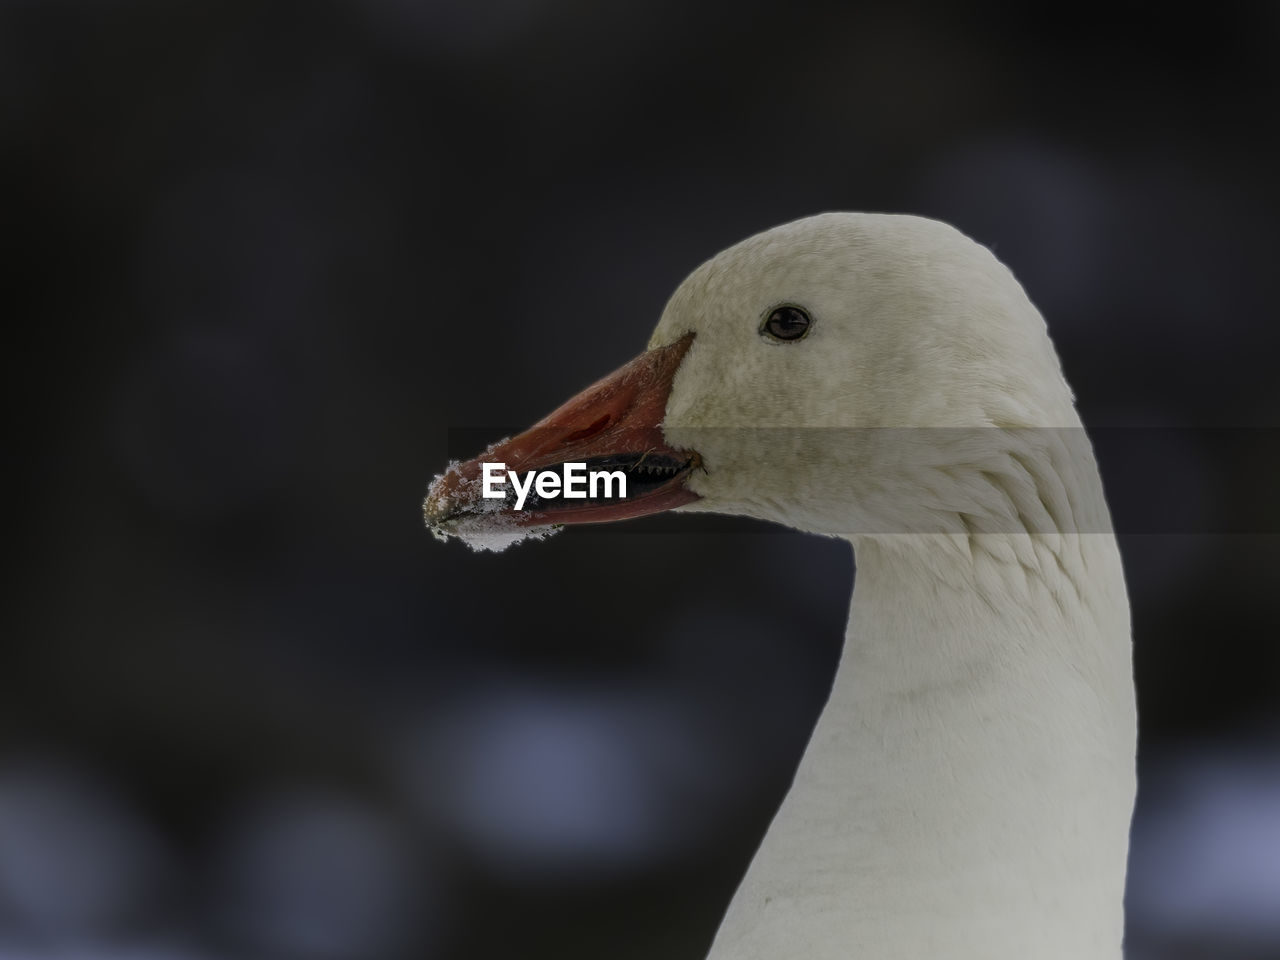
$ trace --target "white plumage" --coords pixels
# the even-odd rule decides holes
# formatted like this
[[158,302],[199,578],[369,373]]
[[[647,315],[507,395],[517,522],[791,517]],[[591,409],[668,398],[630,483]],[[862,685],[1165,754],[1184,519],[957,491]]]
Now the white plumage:
[[[830,698],[788,794],[728,910],[711,952],[711,960],[1119,960],[1128,831],[1134,796],[1136,726],[1128,607],[1120,560],[1092,453],[1042,319],[1011,274],[986,250],[944,224],[915,217],[828,213],[788,224],[745,240],[700,267],[676,290],[649,344],[656,357],[694,334],[671,379],[661,434],[673,452],[696,451],[698,466],[679,481],[700,498],[677,508],[752,516],[851,541],[858,566],[844,654]],[[804,338],[781,343],[762,333],[761,321],[780,304],[800,306],[813,320]],[[438,493],[427,517],[441,527],[458,507]]]

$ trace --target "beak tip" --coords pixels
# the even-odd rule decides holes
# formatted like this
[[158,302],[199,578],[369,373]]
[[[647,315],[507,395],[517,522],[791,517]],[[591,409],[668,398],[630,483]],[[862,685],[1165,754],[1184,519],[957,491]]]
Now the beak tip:
[[443,473],[436,476],[428,487],[422,506],[424,522],[438,539],[445,539],[443,527],[461,508],[456,494],[464,488],[465,480],[459,472],[459,461],[452,461]]

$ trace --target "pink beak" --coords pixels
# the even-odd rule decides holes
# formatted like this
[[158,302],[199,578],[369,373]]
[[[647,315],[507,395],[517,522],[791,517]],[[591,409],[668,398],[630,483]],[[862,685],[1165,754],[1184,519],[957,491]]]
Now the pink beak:
[[[626,519],[668,510],[699,498],[684,485],[690,473],[702,465],[697,452],[670,447],[663,437],[662,426],[672,381],[695,336],[691,333],[669,345],[646,352],[583,391],[524,432],[489,448],[477,458],[453,465],[429,487],[423,513],[429,526],[446,531],[449,524],[480,514],[522,527],[555,524],[603,522]],[[497,462],[520,474],[556,468],[567,462],[584,462],[588,468],[623,472],[628,479],[626,496],[615,499],[532,499],[522,511],[512,505],[482,500],[482,464]]]

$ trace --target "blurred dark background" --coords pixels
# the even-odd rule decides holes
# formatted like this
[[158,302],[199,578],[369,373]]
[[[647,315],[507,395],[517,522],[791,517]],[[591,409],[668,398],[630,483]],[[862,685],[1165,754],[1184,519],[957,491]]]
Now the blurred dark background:
[[854,564],[843,545],[733,520],[658,518],[483,555],[433,541],[421,526],[420,497],[449,455],[450,428],[525,425],[641,350],[670,290],[699,262],[747,234],[815,211],[862,208],[940,216],[997,250],[1045,313],[1088,424],[1166,428],[1150,460],[1099,450],[1117,518],[1154,503],[1168,521],[1133,526],[1122,538],[1135,616],[1143,779],[1130,873],[1131,958],[1280,958],[1280,577],[1275,444],[1266,430],[1246,430],[1227,463],[1182,427],[1276,427],[1279,6],[1269,3],[1177,7],[877,3],[315,0],[311,3],[0,0],[0,158],[7,348],[9,601],[0,655],[0,958],[325,960],[699,958],[789,779],[829,687],[841,640]]

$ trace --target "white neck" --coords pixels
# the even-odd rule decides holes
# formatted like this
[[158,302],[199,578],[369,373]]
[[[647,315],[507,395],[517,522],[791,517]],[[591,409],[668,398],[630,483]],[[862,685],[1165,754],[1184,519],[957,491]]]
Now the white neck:
[[717,934],[710,960],[891,960],[1120,960],[1123,929],[1123,891],[1134,780],[1136,726],[1127,602],[1115,539],[1110,533],[1069,533],[1045,539],[1036,534],[979,534],[968,537],[963,550],[945,549],[937,536],[905,535],[855,538],[857,576],[844,655],[830,698],[785,800]]

